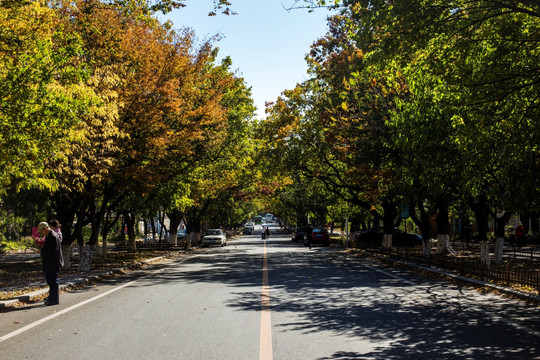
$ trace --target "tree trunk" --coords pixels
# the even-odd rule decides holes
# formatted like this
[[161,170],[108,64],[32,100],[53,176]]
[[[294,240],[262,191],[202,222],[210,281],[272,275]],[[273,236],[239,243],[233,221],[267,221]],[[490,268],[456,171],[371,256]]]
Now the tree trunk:
[[540,215],[538,212],[534,212],[532,213],[531,214],[531,231],[536,234],[540,233]]
[[478,239],[481,241],[487,241],[488,226],[488,222],[489,210],[487,204],[487,200],[486,196],[482,192],[478,197],[475,202],[473,199],[471,202],[471,207],[475,215],[476,225],[477,223]]
[[383,201],[383,205],[382,203],[384,213],[383,216],[383,227],[384,231],[382,243],[382,247],[388,249],[392,248],[392,234],[394,231],[394,220],[397,214],[397,206],[395,203],[387,201]]
[[201,239],[201,220],[199,219],[194,219],[187,222],[186,231],[186,249],[190,249],[193,243],[194,244],[198,244]]
[[502,258],[504,246],[505,231],[505,227],[508,221],[511,217],[513,213],[507,212],[503,213],[499,218],[495,212],[492,212],[492,216],[495,222],[495,228],[496,244],[494,256],[494,264],[498,264],[502,263]]
[[392,234],[383,233],[382,247],[386,249],[391,249],[392,247]]
[[[412,206],[410,209],[410,214],[411,218],[415,224],[420,230],[423,245],[422,250],[422,255],[425,257],[429,257],[431,254],[431,248],[430,233],[432,228],[430,222],[430,218],[433,214],[430,213],[426,208],[423,201],[419,199],[417,203],[417,207]],[[416,208],[418,208],[420,215],[418,218]]]
[[422,238],[422,255],[425,257],[429,257],[431,254],[431,242],[429,238]]
[[455,252],[452,248],[450,242],[450,235],[448,234],[438,234],[437,237],[437,249],[436,253],[439,254],[454,254]]
[[63,243],[61,246],[63,258],[64,260],[64,264],[62,268],[63,269],[67,270],[71,269],[72,266],[71,263],[72,244],[64,245]]
[[90,238],[88,242],[91,246],[97,246],[98,244],[99,235],[102,222],[103,214],[97,213],[91,224],[91,234]]
[[437,227],[438,231],[437,238],[437,254],[454,254],[455,252],[452,248],[450,243],[449,226],[449,216],[448,203],[444,200],[439,200],[439,211],[437,217]]
[[79,263],[79,270],[80,274],[82,272],[86,273],[90,271],[91,269],[92,260],[94,248],[94,246],[87,244],[86,245],[80,246],[79,247],[79,252],[80,256]]
[[504,237],[498,236],[496,236],[496,240],[494,256],[494,264],[498,264],[502,263],[504,248]]
[[104,216],[103,224],[102,229],[102,237],[103,245],[102,254],[105,259],[107,253],[108,247],[108,241],[107,241],[110,230],[115,226],[118,221],[120,217],[119,213],[116,214],[114,220],[110,222],[110,213],[108,213],[107,216]]
[[176,209],[173,210],[167,213],[167,215],[170,221],[170,226],[169,224],[170,229],[169,242],[175,246],[177,245],[177,236],[178,228],[182,220],[182,216],[181,212]]
[[152,243],[156,243],[156,233],[155,218],[153,217],[151,221],[152,237]]
[[169,232],[168,236],[167,243],[173,246],[176,246],[177,244],[177,236],[176,232]]
[[485,240],[483,240],[479,242],[480,248],[480,254],[481,262],[488,267],[490,266],[490,262],[489,243]]
[[131,252],[136,252],[137,250],[136,243],[135,228],[135,220],[136,218],[135,214],[127,213],[123,215],[125,216],[124,217],[127,229],[128,237],[128,250]]

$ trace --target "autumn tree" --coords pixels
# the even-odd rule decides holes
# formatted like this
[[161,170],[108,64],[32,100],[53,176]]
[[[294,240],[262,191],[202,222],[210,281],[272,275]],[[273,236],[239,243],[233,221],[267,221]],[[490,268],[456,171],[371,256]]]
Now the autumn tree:
[[[104,216],[121,204],[125,217],[132,221],[137,210],[131,204],[145,205],[145,201],[135,200],[133,193],[154,201],[158,187],[165,184],[186,168],[194,159],[220,143],[226,126],[225,117],[220,101],[231,80],[217,71],[214,62],[216,51],[209,40],[196,48],[193,31],[174,32],[141,10],[121,8],[98,1],[80,1],[67,4],[57,10],[70,21],[71,31],[79,33],[85,50],[84,61],[91,66],[92,79],[88,82],[103,100],[96,104],[95,116],[86,118],[86,132],[81,132],[82,143],[89,147],[73,152],[72,165],[63,173],[65,185],[56,195],[58,212],[66,224],[71,224],[76,217],[78,227],[68,232],[68,243],[77,239],[81,246],[80,227],[91,223],[93,231],[88,243],[91,249],[96,243]],[[129,232],[130,249],[135,250],[135,233]]]
[[284,96],[271,108],[269,132],[275,139],[276,146],[284,146],[298,170],[322,182],[328,190],[348,201],[369,211],[378,219],[382,221],[385,228],[385,246],[391,246],[391,238],[398,206],[401,202],[401,161],[400,154],[393,145],[394,129],[390,126],[397,100],[408,97],[408,90],[399,74],[371,67],[366,61],[363,48],[348,38],[350,24],[345,16],[334,16],[329,23],[329,33],[315,43],[310,54],[307,58],[312,78],[293,90],[284,92]]
[[[252,119],[254,115],[254,109],[250,90],[245,84],[243,79],[235,75],[230,69],[231,63],[230,59],[225,58],[220,65],[209,69],[205,77],[213,90],[206,94],[214,101],[214,120],[221,120],[221,126],[214,125],[207,132],[208,137],[206,141],[202,142],[190,167],[178,176],[189,185],[191,204],[182,215],[186,221],[190,240],[198,241],[200,236],[202,221],[205,218],[215,225],[231,222],[239,222],[244,216],[228,219],[224,214],[233,213],[237,203],[245,199],[243,190],[248,187],[252,181],[251,166],[253,162],[254,146],[252,142]],[[226,208],[225,212],[219,210]]]

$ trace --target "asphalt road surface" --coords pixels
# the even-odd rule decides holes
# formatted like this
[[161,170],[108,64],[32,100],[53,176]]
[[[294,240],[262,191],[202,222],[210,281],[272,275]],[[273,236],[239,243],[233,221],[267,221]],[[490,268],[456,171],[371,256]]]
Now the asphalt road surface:
[[41,303],[0,315],[0,359],[130,359],[229,359],[233,360],[274,359],[286,360],[313,359],[540,359],[540,308],[492,294],[486,294],[418,276],[399,269],[388,268],[337,250],[316,246],[311,250],[291,241],[290,236],[276,234],[277,226],[272,225],[273,235],[264,242],[257,233],[230,241],[226,247],[207,248],[199,252],[168,260],[148,269],[61,295],[61,306],[46,307]]

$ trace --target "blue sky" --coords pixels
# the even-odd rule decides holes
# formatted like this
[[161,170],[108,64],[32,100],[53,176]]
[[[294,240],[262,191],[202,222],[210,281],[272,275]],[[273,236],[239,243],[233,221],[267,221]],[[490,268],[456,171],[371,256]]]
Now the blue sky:
[[232,9],[239,14],[230,16],[222,15],[208,17],[208,13],[212,10],[213,2],[209,0],[191,0],[186,2],[187,7],[175,10],[165,17],[174,23],[174,28],[191,27],[201,40],[220,33],[224,38],[216,44],[220,49],[219,57],[231,56],[233,67],[252,89],[252,95],[260,117],[264,117],[264,101],[275,101],[284,89],[292,89],[299,82],[305,81],[307,67],[304,58],[308,52],[311,44],[326,33],[326,18],[329,12],[320,8],[311,13],[304,9],[288,11],[283,8],[292,5],[293,0],[232,0]]

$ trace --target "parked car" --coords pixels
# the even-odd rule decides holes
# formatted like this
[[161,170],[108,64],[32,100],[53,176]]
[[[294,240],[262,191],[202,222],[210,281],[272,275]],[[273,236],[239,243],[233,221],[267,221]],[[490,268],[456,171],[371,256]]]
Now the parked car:
[[177,240],[186,240],[186,229],[182,229],[184,230],[178,230],[177,233]]
[[226,237],[222,230],[220,229],[209,229],[206,233],[202,240],[202,245],[204,246],[215,245],[226,246]]
[[[384,227],[376,227],[365,231],[355,233],[355,242],[366,245],[381,246],[384,232]],[[416,234],[412,233],[408,233],[398,228],[394,228],[392,235],[392,246],[409,246],[422,245],[422,239],[421,235]]]
[[[322,244],[325,246],[329,246],[330,244],[329,235],[328,231],[324,228],[313,228],[312,233],[312,241],[311,239],[312,244]],[[307,239],[304,240],[304,245],[307,245]]]
[[306,230],[307,232],[307,227],[297,227],[291,234],[293,243],[294,242],[301,241],[303,242],[305,240]]

